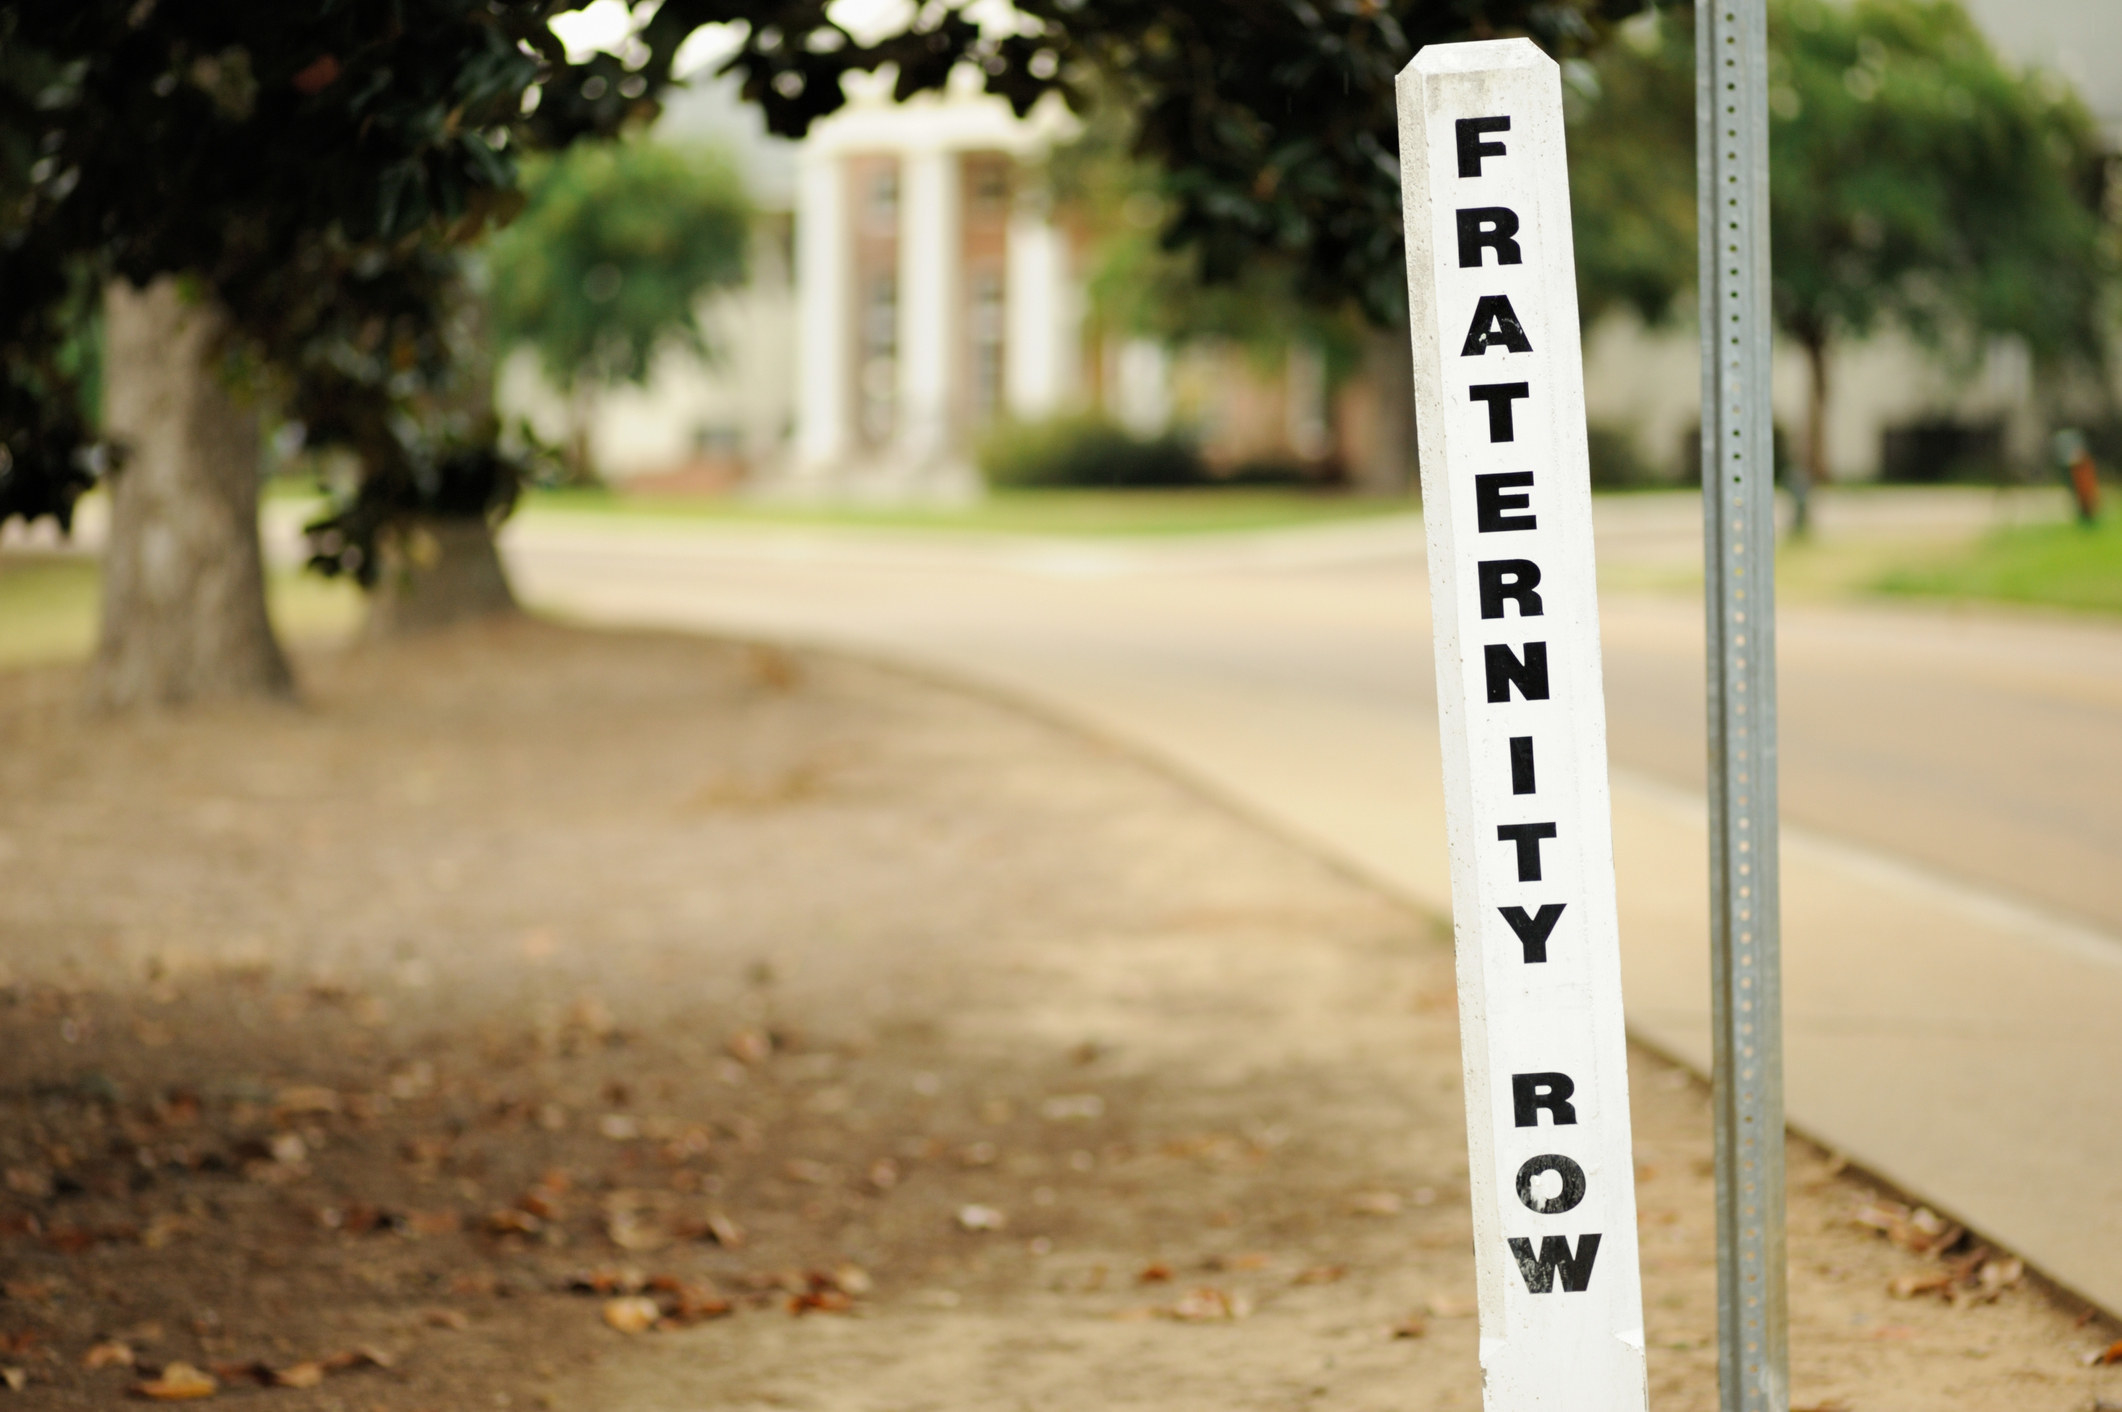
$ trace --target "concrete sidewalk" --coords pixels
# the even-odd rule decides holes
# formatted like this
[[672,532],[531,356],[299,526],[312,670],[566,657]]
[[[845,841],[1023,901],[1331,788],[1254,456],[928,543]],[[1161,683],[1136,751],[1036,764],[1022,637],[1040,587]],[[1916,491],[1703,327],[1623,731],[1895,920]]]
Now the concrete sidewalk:
[[[1164,762],[1228,801],[1441,916],[1449,906],[1433,706],[1418,704],[1429,658],[1417,542],[1405,523],[1307,531],[1294,542],[1191,548],[1184,554],[862,544],[828,533],[697,532],[631,535],[589,525],[531,522],[511,530],[509,560],[529,598],[588,619],[773,635],[878,655],[1004,692]],[[2103,930],[1889,853],[1794,827],[1785,832],[1784,886],[1789,1110],[1794,1126],[2026,1257],[2049,1276],[2112,1312],[2122,1313],[2122,1124],[2109,1118],[2113,1073],[2122,1072],[2122,942]],[[1705,837],[1701,799],[1669,783],[1617,770],[1613,790],[1629,1016],[1636,1035],[1701,1069],[1709,1063]],[[2108,709],[2122,647],[2095,633],[2067,690]],[[1794,657],[1855,621],[1814,610],[1787,620],[1784,643]],[[1688,621],[1662,604],[1630,624]]]

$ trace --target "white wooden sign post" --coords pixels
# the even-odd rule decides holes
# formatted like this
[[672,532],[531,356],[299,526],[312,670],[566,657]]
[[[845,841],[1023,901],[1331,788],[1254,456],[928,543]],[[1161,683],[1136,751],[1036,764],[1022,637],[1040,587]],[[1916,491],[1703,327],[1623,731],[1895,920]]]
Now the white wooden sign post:
[[1399,76],[1398,100],[1407,257],[1455,925],[1485,1401],[1489,1412],[1642,1412],[1647,1398],[1581,356],[1559,70],[1532,42],[1516,39],[1425,47]]

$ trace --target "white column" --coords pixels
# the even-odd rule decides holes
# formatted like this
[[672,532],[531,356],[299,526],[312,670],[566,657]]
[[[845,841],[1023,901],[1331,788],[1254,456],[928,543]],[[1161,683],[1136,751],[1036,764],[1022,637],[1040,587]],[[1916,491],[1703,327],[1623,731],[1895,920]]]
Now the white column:
[[796,458],[799,469],[826,470],[845,460],[850,447],[852,354],[848,344],[854,326],[849,304],[852,258],[851,237],[846,208],[844,165],[835,155],[806,152],[801,159],[797,191],[796,242],[797,332],[796,367]]
[[1117,421],[1129,432],[1144,438],[1160,436],[1170,428],[1172,410],[1169,384],[1170,360],[1166,347],[1155,340],[1131,336],[1120,343],[1109,367],[1108,405]]
[[1006,406],[1011,415],[1024,420],[1050,416],[1059,410],[1066,391],[1065,328],[1069,316],[1065,240],[1044,212],[1019,211],[1012,217],[1007,236],[1005,351]]
[[1306,338],[1293,339],[1286,351],[1285,386],[1285,438],[1292,454],[1303,460],[1317,460],[1331,451],[1326,363],[1320,346]]
[[957,155],[949,150],[907,151],[902,160],[899,256],[899,458],[910,467],[926,467],[942,460],[951,448],[952,352],[961,239],[957,212],[959,192]]

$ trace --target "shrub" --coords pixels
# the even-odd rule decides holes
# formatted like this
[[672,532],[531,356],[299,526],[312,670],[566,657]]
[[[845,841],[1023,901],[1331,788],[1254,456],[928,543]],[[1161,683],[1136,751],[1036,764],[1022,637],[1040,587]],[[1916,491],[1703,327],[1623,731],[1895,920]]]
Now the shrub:
[[1174,432],[1146,439],[1093,414],[999,425],[984,438],[977,450],[977,463],[990,486],[1013,488],[1083,487],[1096,488],[1167,488],[1197,486],[1208,480],[1199,451],[1187,438]]

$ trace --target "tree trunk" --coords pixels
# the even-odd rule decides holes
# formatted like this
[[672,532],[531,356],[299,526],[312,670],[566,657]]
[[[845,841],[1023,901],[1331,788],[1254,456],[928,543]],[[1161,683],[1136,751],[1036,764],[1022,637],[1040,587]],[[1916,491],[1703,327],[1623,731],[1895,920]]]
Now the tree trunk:
[[1371,444],[1363,463],[1352,467],[1354,485],[1360,493],[1382,496],[1405,495],[1418,473],[1411,337],[1407,324],[1398,321],[1390,327],[1367,331],[1365,369],[1372,380],[1374,423]]
[[593,464],[592,435],[595,407],[595,390],[588,377],[580,377],[568,393],[568,424],[564,459],[569,483],[578,486],[593,486],[600,482]]
[[212,303],[187,300],[173,277],[163,276],[142,290],[120,279],[108,287],[105,298],[106,430],[126,451],[110,482],[110,527],[104,554],[100,637],[89,676],[89,699],[96,707],[122,709],[218,698],[292,696],[292,676],[268,618],[258,523],[260,453],[257,415],[236,401],[218,373],[224,317]]
[[1826,427],[1829,395],[1827,341],[1823,333],[1802,338],[1808,368],[1809,393],[1802,455],[1792,469],[1793,533],[1801,535],[1809,532],[1811,525],[1812,491],[1829,480],[1826,455]]
[[429,631],[516,610],[516,603],[500,560],[492,530],[484,517],[427,517],[387,532],[381,541],[382,569],[371,596],[366,631],[372,637]]

